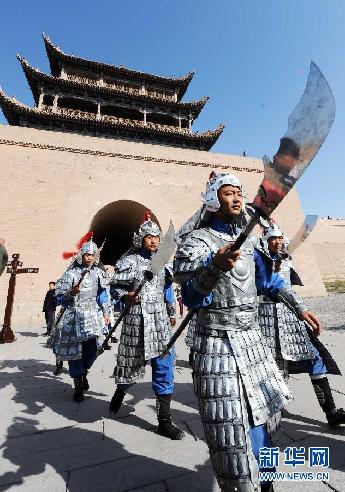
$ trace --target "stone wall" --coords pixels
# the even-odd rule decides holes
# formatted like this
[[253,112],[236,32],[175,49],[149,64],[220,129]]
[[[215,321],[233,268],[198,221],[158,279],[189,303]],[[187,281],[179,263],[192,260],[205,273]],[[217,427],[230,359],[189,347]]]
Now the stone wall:
[[311,243],[313,244],[315,255],[317,259],[322,277],[324,281],[341,280],[345,280],[345,219],[333,219],[321,218],[318,221],[310,238]]
[[[39,275],[25,274],[18,276],[16,299],[13,318],[14,324],[23,323],[32,325],[43,324],[42,303],[49,281],[59,278],[68,263],[62,259],[62,252],[73,248],[77,240],[88,230],[95,215],[104,207],[118,200],[131,200],[151,209],[158,218],[163,229],[167,228],[170,218],[178,228],[200,205],[200,192],[204,190],[211,169],[232,172],[240,177],[244,184],[249,198],[253,197],[263,176],[262,162],[258,159],[205,152],[49,131],[0,125],[1,198],[2,206],[0,212],[0,236],[4,236],[9,254],[20,252],[25,267],[40,267]],[[314,253],[312,244],[307,242],[296,252],[295,263],[305,283],[304,295],[321,295],[325,292]],[[291,236],[303,222],[303,214],[297,193],[293,190],[274,216],[286,233]],[[2,320],[8,282],[8,274],[4,273],[0,280],[0,324]],[[122,219],[124,224],[129,220],[133,210],[129,209]]]

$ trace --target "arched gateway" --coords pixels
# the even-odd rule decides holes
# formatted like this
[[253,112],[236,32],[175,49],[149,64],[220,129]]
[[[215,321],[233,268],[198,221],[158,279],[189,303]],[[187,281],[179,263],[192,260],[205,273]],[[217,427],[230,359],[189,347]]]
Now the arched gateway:
[[[129,200],[119,200],[108,204],[99,210],[93,218],[91,223],[90,228],[94,233],[94,240],[99,245],[105,242],[101,255],[101,260],[104,264],[113,265],[120,256],[132,246],[133,233],[137,231],[140,225],[143,221],[148,208],[144,204]],[[155,222],[159,224],[155,214],[151,212],[151,217]]]

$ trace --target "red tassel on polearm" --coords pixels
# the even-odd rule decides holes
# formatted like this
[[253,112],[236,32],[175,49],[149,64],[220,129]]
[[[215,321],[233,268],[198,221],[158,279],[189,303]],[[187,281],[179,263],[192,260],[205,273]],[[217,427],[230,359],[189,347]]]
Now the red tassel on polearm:
[[145,222],[149,220],[151,220],[151,210],[146,210],[145,215],[144,213],[144,218],[143,222]]
[[78,253],[84,244],[89,241],[93,238],[93,231],[88,231],[85,235],[80,238],[76,245],[77,249],[77,251],[67,252],[66,251],[62,253],[63,260],[64,259],[69,259],[71,258]]
[[78,250],[79,251],[85,243],[91,240],[93,236],[93,231],[89,231],[83,236],[82,236],[76,245]]
[[63,252],[62,255],[63,259],[67,259],[71,258],[76,254],[78,253],[76,252]]

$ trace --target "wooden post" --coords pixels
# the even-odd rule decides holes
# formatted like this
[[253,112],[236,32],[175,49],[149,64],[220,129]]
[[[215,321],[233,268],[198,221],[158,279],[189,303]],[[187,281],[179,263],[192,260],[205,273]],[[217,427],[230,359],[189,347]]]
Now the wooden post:
[[42,109],[44,94],[43,90],[41,87],[41,92],[39,97],[38,108],[40,110]]
[[192,130],[192,116],[193,115],[189,114],[189,132],[193,131]]
[[11,275],[9,280],[9,284],[7,297],[7,301],[5,311],[4,322],[2,330],[0,334],[0,343],[9,343],[17,340],[11,328],[11,321],[13,309],[13,304],[15,291],[16,281],[16,273],[17,269],[21,264],[19,260],[19,254],[12,254],[12,261],[8,264],[12,267],[11,271]]
[[55,113],[57,112],[58,103],[58,99],[59,97],[60,96],[56,95],[54,97],[53,103],[53,107],[52,112]]
[[19,261],[19,254],[12,254],[12,261],[8,264],[7,273],[11,274],[9,281],[9,285],[8,289],[7,300],[5,311],[3,327],[0,334],[0,343],[10,343],[15,341],[16,339],[14,332],[12,331],[11,324],[15,291],[16,283],[16,275],[20,273],[38,273],[39,268],[17,268],[22,266],[22,262]]

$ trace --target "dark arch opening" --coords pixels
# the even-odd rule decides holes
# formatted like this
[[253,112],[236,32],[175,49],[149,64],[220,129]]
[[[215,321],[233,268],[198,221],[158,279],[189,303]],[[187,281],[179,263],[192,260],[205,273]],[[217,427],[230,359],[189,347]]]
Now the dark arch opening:
[[[114,265],[121,255],[127,251],[132,244],[133,236],[134,232],[136,232],[143,221],[148,208],[142,204],[131,200],[121,200],[110,203],[98,211],[92,220],[90,228],[94,234],[94,241],[100,246],[106,238],[106,240],[100,258],[103,264],[108,265]],[[157,218],[151,211],[151,218],[159,225]]]

